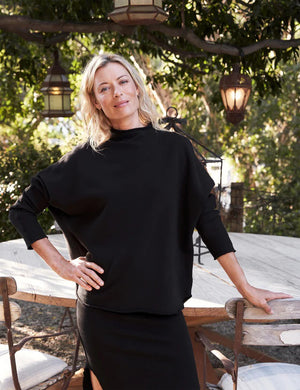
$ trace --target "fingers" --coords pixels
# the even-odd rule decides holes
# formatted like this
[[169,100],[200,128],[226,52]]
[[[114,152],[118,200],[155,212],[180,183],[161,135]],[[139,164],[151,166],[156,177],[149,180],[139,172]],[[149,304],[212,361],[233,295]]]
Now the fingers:
[[290,295],[285,293],[275,293],[276,297],[271,299],[283,299],[292,298],[294,297]]
[[267,300],[265,303],[260,306],[265,310],[265,312],[268,314],[273,314],[271,307],[268,305]]
[[264,296],[264,300],[265,301],[261,302],[260,307],[264,309],[267,314],[273,314],[273,312],[271,308],[268,303],[269,302],[275,299],[283,299],[292,298],[292,296],[288,294],[284,293],[277,293],[269,291],[266,291],[267,295],[265,298]]
[[253,305],[261,308],[268,314],[273,314],[272,310],[269,304],[267,303],[275,299],[281,299],[292,298],[292,296],[288,294],[280,292],[273,292],[268,290],[256,288],[252,286],[250,286],[250,290],[248,290],[249,294],[245,294],[245,298],[249,300]]
[[95,263],[89,262],[85,262],[86,266],[93,269],[99,273],[101,274],[104,273],[103,267],[102,269],[99,265],[98,265]]
[[81,257],[72,261],[74,262],[75,270],[74,281],[82,287],[88,291],[91,291],[93,287],[98,290],[104,285],[104,281],[101,279],[97,273],[103,274],[104,270],[98,265],[94,263],[85,261],[85,257]]

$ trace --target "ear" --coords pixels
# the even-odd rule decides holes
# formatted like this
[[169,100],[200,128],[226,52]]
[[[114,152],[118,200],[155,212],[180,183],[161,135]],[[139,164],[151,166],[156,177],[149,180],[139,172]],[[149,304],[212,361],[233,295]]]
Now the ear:
[[102,108],[100,104],[99,104],[95,98],[94,96],[92,99],[92,100],[95,107],[99,110],[103,109]]

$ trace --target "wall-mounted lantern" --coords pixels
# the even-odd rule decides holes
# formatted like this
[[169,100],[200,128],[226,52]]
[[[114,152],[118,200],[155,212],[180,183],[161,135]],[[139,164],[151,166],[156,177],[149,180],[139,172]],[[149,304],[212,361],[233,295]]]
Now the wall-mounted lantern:
[[233,68],[233,72],[229,75],[225,75],[221,78],[220,85],[220,90],[223,103],[225,107],[226,113],[226,119],[233,124],[237,124],[244,119],[245,110],[251,91],[251,79],[248,75],[244,75],[240,73],[240,68],[239,64],[235,64]]
[[167,13],[163,10],[162,5],[162,0],[114,0],[114,10],[108,15],[115,23],[129,25],[141,25],[161,23],[167,19]]
[[73,113],[71,110],[71,101],[70,97],[72,90],[65,71],[62,67],[59,62],[58,56],[58,52],[59,51],[55,50],[54,55],[54,62],[52,66],[49,70],[47,75],[42,85],[41,91],[44,95],[44,102],[45,104],[43,112],[42,110],[42,115],[46,117],[69,117],[73,115]]

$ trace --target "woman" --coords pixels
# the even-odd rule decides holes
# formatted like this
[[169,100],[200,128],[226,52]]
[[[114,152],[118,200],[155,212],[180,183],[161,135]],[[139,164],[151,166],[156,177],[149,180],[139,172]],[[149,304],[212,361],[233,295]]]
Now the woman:
[[[199,388],[191,344],[182,312],[184,302],[191,297],[193,254],[192,232],[196,227],[210,251],[220,263],[243,296],[270,313],[267,302],[272,299],[287,297],[287,295],[254,288],[247,281],[235,257],[232,244],[223,226],[212,194],[213,182],[195,156],[192,146],[184,136],[158,129],[156,111],[136,70],[122,57],[112,54],[103,54],[93,58],[85,69],[81,86],[82,112],[88,134],[88,142],[78,146],[59,161],[37,174],[22,196],[10,210],[10,218],[25,240],[29,249],[33,248],[60,276],[77,284],[77,321],[93,383],[93,389],[116,390],[157,390],[162,389],[195,390]],[[48,240],[35,216],[48,206],[64,233],[69,247],[71,260],[65,259]]]

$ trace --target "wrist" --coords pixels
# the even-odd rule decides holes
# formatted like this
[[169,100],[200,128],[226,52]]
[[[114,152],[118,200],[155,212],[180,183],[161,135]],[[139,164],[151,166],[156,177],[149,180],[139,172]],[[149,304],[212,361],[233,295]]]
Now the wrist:
[[67,266],[69,265],[70,261],[63,256],[59,253],[56,253],[56,255],[52,257],[52,264],[48,263],[54,271],[60,274],[62,270],[63,269]]
[[238,290],[241,294],[242,296],[246,298],[250,295],[251,295],[251,290],[253,287],[249,284],[247,280],[243,281],[240,284],[236,285],[236,286]]

